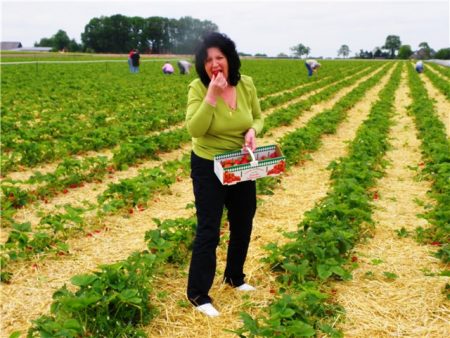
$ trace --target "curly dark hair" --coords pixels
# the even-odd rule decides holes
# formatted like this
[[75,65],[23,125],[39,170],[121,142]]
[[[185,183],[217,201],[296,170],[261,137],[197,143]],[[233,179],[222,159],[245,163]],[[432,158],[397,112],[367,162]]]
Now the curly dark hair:
[[204,84],[207,88],[211,80],[205,70],[205,62],[207,58],[207,49],[215,47],[219,49],[226,56],[228,63],[228,81],[231,86],[236,86],[240,79],[241,75],[239,71],[241,64],[239,56],[236,49],[235,43],[228,37],[224,34],[216,32],[210,32],[203,36],[202,40],[196,49],[195,58],[195,64],[196,70],[203,84]]

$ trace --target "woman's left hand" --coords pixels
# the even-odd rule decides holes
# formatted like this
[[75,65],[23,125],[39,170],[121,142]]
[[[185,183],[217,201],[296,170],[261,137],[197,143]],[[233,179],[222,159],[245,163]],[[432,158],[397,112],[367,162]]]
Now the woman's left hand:
[[248,147],[253,151],[255,151],[256,147],[256,134],[254,129],[252,128],[251,128],[246,132],[244,140],[245,141],[244,148],[247,147]]

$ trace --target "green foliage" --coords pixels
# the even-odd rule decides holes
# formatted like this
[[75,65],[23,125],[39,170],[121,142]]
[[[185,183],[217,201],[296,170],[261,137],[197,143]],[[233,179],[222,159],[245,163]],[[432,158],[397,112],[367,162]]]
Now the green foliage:
[[299,43],[299,44],[290,48],[293,52],[294,54],[295,55],[301,58],[303,54],[304,55],[309,55],[311,50],[310,47],[308,47],[304,45],[301,43]]
[[108,16],[102,16],[99,18],[92,18],[86,26],[81,38],[85,48],[102,53],[128,53],[132,48],[136,48],[145,53],[150,52],[154,54],[170,53],[183,54],[193,54],[195,47],[199,41],[199,39],[205,32],[218,31],[217,25],[207,20],[202,21],[188,16],[178,19],[173,19],[158,17],[150,17],[146,18],[138,17],[129,17],[119,14]]
[[385,44],[384,44],[383,48],[391,51],[391,53],[390,57],[393,58],[395,57],[395,51],[396,51],[400,48],[401,44],[401,41],[399,36],[395,35],[388,35],[386,38]]
[[28,332],[28,337],[73,337],[86,336],[109,337],[146,337],[144,333],[136,329],[136,325],[148,323],[155,314],[155,310],[149,301],[151,289],[149,281],[155,274],[157,267],[157,259],[155,255],[147,253],[135,253],[125,261],[110,265],[101,266],[99,271],[92,274],[78,275],[71,279],[72,285],[79,287],[74,293],[65,286],[54,293],[50,316],[43,316],[33,321],[33,325]]
[[410,45],[402,45],[401,47],[400,45],[399,51],[397,57],[400,59],[409,59],[413,52]]
[[350,51],[350,50],[349,46],[344,44],[345,45],[342,45],[338,51],[338,56],[342,55],[345,58],[349,55]]
[[435,112],[434,104],[434,100],[428,97],[427,91],[419,77],[414,71],[412,67],[408,67],[409,79],[409,86],[411,90],[413,101],[408,110],[413,114],[417,128],[419,132],[419,136],[422,140],[422,149],[426,159],[426,165],[423,171],[433,183],[431,195],[436,201],[432,209],[426,213],[425,217],[430,223],[430,227],[426,229],[418,228],[418,240],[438,246],[446,245],[440,249],[437,254],[444,262],[448,262],[449,258],[448,251],[448,244],[450,241],[450,182],[448,178],[450,177],[450,144],[447,138],[444,125]]
[[438,50],[434,56],[436,59],[449,60],[450,60],[450,48],[443,48],[439,50]]
[[82,46],[78,44],[73,38],[71,41],[67,34],[64,30],[58,30],[58,32],[49,38],[42,38],[39,43],[34,44],[37,47],[52,47],[52,51],[61,51],[61,50],[73,52],[80,51]]
[[153,219],[157,226],[157,229],[147,231],[145,235],[145,239],[147,242],[147,246],[150,251],[158,256],[158,258],[174,264],[184,264],[191,251],[196,227],[196,218],[194,217],[184,219],[181,218],[162,221],[158,219]]

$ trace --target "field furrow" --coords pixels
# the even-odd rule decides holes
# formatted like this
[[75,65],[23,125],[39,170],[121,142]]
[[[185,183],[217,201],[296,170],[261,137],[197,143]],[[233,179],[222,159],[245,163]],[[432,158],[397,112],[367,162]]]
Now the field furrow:
[[[376,189],[375,210],[373,216],[376,225],[373,231],[373,238],[354,247],[354,255],[357,259],[358,266],[353,272],[353,280],[346,282],[335,283],[334,287],[337,291],[337,300],[346,309],[345,322],[341,326],[345,337],[444,337],[450,334],[449,318],[450,310],[442,293],[445,284],[450,278],[439,276],[442,267],[437,258],[432,258],[431,253],[435,248],[418,244],[414,239],[415,229],[419,226],[427,227],[427,222],[416,215],[425,212],[425,205],[431,203],[426,194],[430,187],[430,182],[415,179],[422,166],[420,145],[412,118],[407,113],[406,107],[411,103],[409,90],[404,77],[395,99],[396,114],[390,134],[392,149],[386,154],[389,164],[384,177],[379,180]],[[400,238],[399,233],[408,234]]]
[[435,111],[436,111],[440,119],[443,123],[445,127],[447,136],[450,138],[450,102],[439,90],[434,87],[429,78],[425,77],[421,77],[422,81],[424,84],[429,96],[434,98],[435,107]]
[[[34,225],[38,224],[40,219],[37,213],[42,212],[48,213],[57,209],[63,205],[68,204],[75,206],[79,206],[86,202],[96,204],[97,202],[97,196],[107,189],[109,184],[113,184],[125,179],[137,176],[139,170],[147,168],[153,168],[161,165],[161,161],[152,160],[150,160],[138,165],[132,166],[128,170],[118,171],[106,178],[100,183],[87,183],[82,187],[74,189],[68,189],[67,194],[60,194],[49,200],[52,203],[42,203],[34,204],[29,207],[25,207],[19,210],[14,217],[16,222],[30,222]],[[270,142],[275,142],[276,138],[292,128],[297,128],[302,125],[313,116],[323,109],[329,109],[340,99],[368,78],[378,73],[379,69],[359,79],[354,84],[343,89],[334,94],[331,100],[313,105],[309,111],[303,113],[303,116],[295,120],[292,126],[287,126],[271,129],[271,135]],[[263,112],[266,118],[278,110],[307,99],[316,94],[320,93],[334,84],[330,84],[310,92],[298,98],[294,99]],[[187,153],[190,146],[189,144],[183,144],[177,151],[159,154],[162,161],[169,161],[180,157],[182,153]],[[3,243],[7,239],[8,231],[3,231],[0,237]],[[344,81],[354,76],[358,76],[361,72],[356,73],[341,80]],[[263,138],[261,145],[266,144]]]
[[[80,238],[69,241],[72,254],[57,260],[49,259],[37,263],[36,269],[31,263],[19,264],[17,268],[21,273],[14,277],[11,286],[1,285],[1,291],[4,296],[13,300],[3,307],[1,316],[5,319],[2,323],[7,331],[11,332],[18,329],[24,329],[29,326],[29,320],[35,318],[39,315],[46,312],[51,301],[51,296],[54,291],[68,281],[71,276],[92,270],[99,264],[104,264],[126,258],[132,251],[144,249],[143,235],[146,231],[154,226],[151,220],[152,217],[168,218],[185,217],[187,212],[184,208],[186,204],[192,202],[193,198],[189,179],[185,178],[170,187],[173,194],[159,196],[153,199],[146,210],[127,219],[120,216],[115,216],[102,221],[109,230],[93,237]],[[317,108],[311,108],[316,113],[332,105],[340,98],[357,86],[356,84],[336,93],[330,101]],[[361,114],[367,114],[371,104],[376,98],[376,91],[368,95],[358,106]],[[295,123],[292,127],[281,127],[283,133],[287,133],[300,126]],[[283,135],[274,130],[270,140]],[[378,70],[357,81],[360,83],[375,74]],[[377,88],[379,91],[388,79],[387,75]],[[296,213],[293,225],[297,223],[302,214]],[[321,198],[326,191],[326,185],[316,197]],[[322,166],[326,166],[330,160],[325,158]],[[353,112],[349,124],[359,120],[353,118]],[[328,172],[317,172],[328,177]],[[353,133],[351,132],[347,137],[351,140]],[[333,141],[329,141],[329,146],[333,147]],[[24,300],[26,297],[27,301],[13,301],[17,299]],[[316,200],[312,198],[311,208]],[[81,195],[86,198],[86,191]],[[353,125],[355,131],[358,125]],[[343,150],[346,144],[341,144]],[[338,152],[334,150],[329,151],[333,153]],[[251,262],[247,266],[254,266]],[[343,127],[341,132],[346,132]],[[303,176],[306,181],[308,176]],[[265,143],[264,139],[259,143]],[[315,114],[310,114],[310,118]]]

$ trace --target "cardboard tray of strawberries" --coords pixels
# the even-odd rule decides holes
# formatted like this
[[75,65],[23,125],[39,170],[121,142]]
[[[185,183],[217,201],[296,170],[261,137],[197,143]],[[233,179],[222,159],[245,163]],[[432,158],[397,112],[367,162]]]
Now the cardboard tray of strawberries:
[[225,153],[214,156],[214,170],[217,176],[223,185],[230,185],[249,180],[256,180],[256,179],[268,176],[277,176],[285,171],[285,159],[278,145],[269,145],[256,148],[253,153],[249,148],[247,152],[243,150]]

